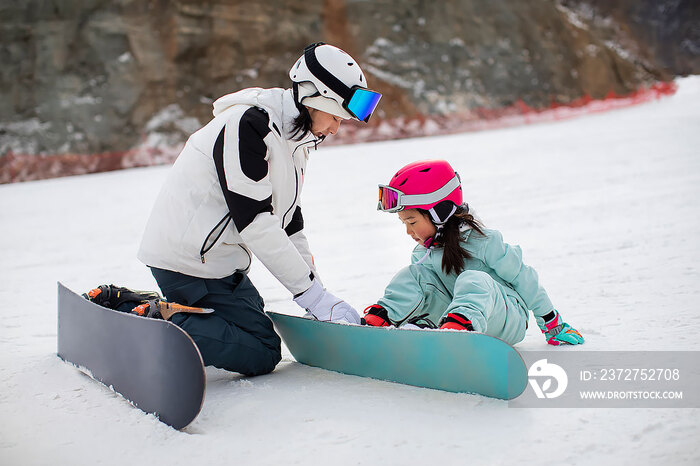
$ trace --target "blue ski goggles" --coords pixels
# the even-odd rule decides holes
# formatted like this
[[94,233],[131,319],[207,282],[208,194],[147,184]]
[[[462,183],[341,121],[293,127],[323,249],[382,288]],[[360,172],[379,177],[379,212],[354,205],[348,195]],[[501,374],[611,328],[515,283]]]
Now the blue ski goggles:
[[325,45],[322,41],[307,46],[304,50],[304,57],[306,65],[311,73],[313,75],[334,92],[343,99],[342,104],[343,108],[360,121],[367,122],[375,109],[381,97],[380,93],[368,89],[359,85],[349,87],[326,69],[319,63],[314,51],[318,46]]
[[349,113],[360,121],[367,122],[377,106],[382,94],[357,85],[351,88],[351,93],[349,98],[344,99],[343,106]]

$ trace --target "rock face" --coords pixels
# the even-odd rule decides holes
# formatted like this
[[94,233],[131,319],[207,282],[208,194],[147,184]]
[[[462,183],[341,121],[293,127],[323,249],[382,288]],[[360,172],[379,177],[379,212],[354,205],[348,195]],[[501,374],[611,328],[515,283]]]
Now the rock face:
[[603,31],[607,30],[611,40],[615,40],[628,50],[632,51],[648,65],[659,68],[672,75],[688,75],[700,73],[700,2],[692,0],[624,1],[594,0],[565,0],[570,7],[578,10],[585,21],[598,25]]
[[[549,0],[480,0],[400,1],[300,0],[257,2],[234,0],[0,0],[0,59],[0,182],[34,178],[46,156],[79,157],[97,153],[102,161],[83,168],[83,172],[125,165],[121,160],[130,157],[132,166],[170,159],[191,132],[210,119],[212,101],[222,95],[248,86],[289,87],[287,72],[306,44],[320,40],[340,46],[354,56],[365,70],[371,85],[385,95],[373,124],[398,118],[479,114],[476,110],[510,107],[520,102],[534,109],[569,103],[584,96],[600,99],[611,94],[624,95],[679,74],[700,73],[697,1],[622,1],[611,7],[605,1]],[[15,165],[25,159],[24,169]]]

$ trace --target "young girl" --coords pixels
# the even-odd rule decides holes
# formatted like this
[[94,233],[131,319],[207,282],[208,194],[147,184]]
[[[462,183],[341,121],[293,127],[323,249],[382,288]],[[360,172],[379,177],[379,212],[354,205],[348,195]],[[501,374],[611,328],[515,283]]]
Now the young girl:
[[562,319],[539,282],[536,271],[523,263],[520,247],[506,244],[498,231],[487,229],[470,214],[468,204],[463,204],[461,182],[458,175],[445,160],[431,160],[412,163],[397,171],[388,186],[380,185],[378,211],[397,212],[408,233],[418,244],[413,253],[411,265],[399,271],[386,288],[384,295],[377,303],[365,309],[364,324],[376,326],[404,326],[474,331],[484,333],[514,344],[523,340],[528,323],[528,310],[532,311],[548,343],[552,345],[584,343],[583,336]]

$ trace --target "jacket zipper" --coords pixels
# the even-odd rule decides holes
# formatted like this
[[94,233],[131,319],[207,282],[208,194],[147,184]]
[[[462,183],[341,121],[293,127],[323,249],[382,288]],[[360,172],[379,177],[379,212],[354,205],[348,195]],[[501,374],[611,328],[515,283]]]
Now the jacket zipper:
[[296,165],[294,165],[295,175],[295,196],[293,202],[290,207],[285,213],[283,216],[282,223],[283,228],[284,226],[286,217],[289,213],[296,205],[297,200],[298,196],[299,188],[298,171]]
[[[222,235],[231,220],[231,216],[227,213],[217,224],[209,233],[205,239],[200,249],[200,253],[201,261],[204,265],[205,261],[204,255],[213,248],[213,247]],[[208,246],[207,244],[212,235],[217,231],[218,228],[220,230],[212,242]],[[223,224],[223,227],[220,226]]]
[[[200,257],[203,264],[205,263],[204,255],[211,250],[222,235],[231,220],[231,216],[227,213],[208,234],[204,241],[200,250]],[[297,167],[293,160],[292,160],[295,173],[295,196],[292,204],[283,217],[283,225],[288,214],[296,205],[299,192],[299,176]],[[312,142],[317,143],[316,139],[298,145],[294,150],[291,157],[294,157],[294,153],[302,146]],[[241,247],[248,256],[249,260],[249,266],[245,269],[249,268],[252,263],[252,258],[245,248],[241,246]],[[220,230],[212,242],[208,246],[207,244],[212,235],[220,228]]]
[[[204,255],[211,250],[218,241],[227,227],[231,220],[231,218],[228,214],[218,222],[216,226],[211,230],[205,239],[204,243],[200,249],[200,253],[201,261],[204,265],[205,261]],[[244,272],[248,270],[252,264],[252,258],[250,254],[246,248],[239,244],[238,246],[245,252],[248,257],[249,263],[242,271]],[[223,224],[224,223],[223,227],[221,227],[219,232],[214,240],[207,247],[207,243],[216,230]]]
[[282,225],[285,226],[286,217],[289,213],[296,205],[299,193],[299,178],[297,166],[294,162],[294,155],[299,148],[300,147],[306,144],[314,143],[315,145],[317,142],[316,138],[312,141],[308,141],[300,144],[296,147],[292,153],[292,160],[295,173],[295,196],[292,204],[288,210],[284,213],[282,220]]
[[249,251],[244,247],[240,244],[237,245],[246,253],[247,257],[248,255],[249,262],[248,266],[243,269],[242,272],[246,272],[250,267],[252,264],[252,258]]

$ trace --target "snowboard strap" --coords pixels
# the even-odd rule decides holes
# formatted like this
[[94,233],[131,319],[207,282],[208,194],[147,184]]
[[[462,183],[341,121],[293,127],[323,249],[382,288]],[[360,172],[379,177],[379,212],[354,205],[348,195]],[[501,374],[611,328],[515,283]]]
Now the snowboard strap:
[[409,324],[415,325],[420,328],[434,329],[439,328],[428,318],[430,313],[425,313],[411,318],[405,322]]
[[135,314],[143,317],[160,318],[168,321],[175,313],[206,314],[214,313],[214,309],[187,306],[163,300],[157,292],[143,291],[138,291],[123,287],[118,287],[114,285],[100,285],[100,286],[82,295],[86,299],[103,307],[114,310]]
[[99,305],[107,308],[116,310],[126,304],[130,304],[132,308],[141,304],[147,303],[151,300],[158,300],[162,299],[157,292],[132,290],[124,287],[119,287],[111,284],[109,285],[102,285],[84,294],[83,297]]

